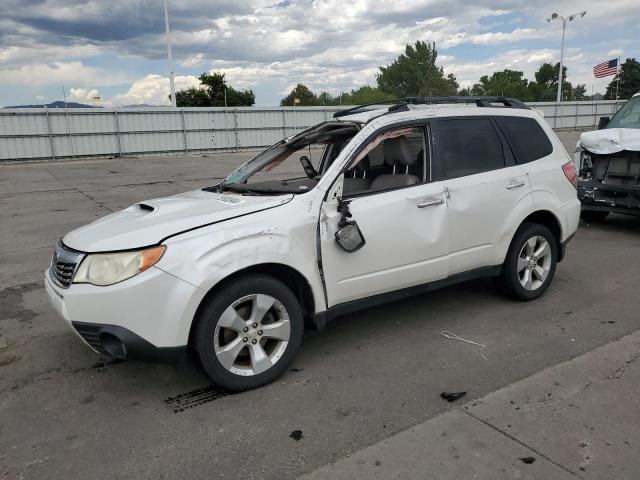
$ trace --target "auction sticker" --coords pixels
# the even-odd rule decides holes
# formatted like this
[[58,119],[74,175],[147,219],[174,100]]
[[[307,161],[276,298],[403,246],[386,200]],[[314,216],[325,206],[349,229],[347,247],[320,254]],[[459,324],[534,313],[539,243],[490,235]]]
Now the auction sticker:
[[241,198],[235,197],[227,195],[221,195],[217,200],[218,202],[223,203],[227,205],[235,205],[243,202],[245,201]]

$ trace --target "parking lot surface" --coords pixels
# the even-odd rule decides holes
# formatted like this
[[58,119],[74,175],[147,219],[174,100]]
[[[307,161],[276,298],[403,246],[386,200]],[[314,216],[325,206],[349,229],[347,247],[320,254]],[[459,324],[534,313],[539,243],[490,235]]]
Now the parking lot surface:
[[[504,447],[503,454],[515,458],[484,478],[535,478],[516,457],[527,455],[528,437],[542,435],[531,416],[526,388],[542,377],[561,386],[570,383],[571,374],[544,376],[552,368],[571,369],[571,362],[639,330],[638,298],[640,219],[614,215],[601,225],[581,225],[548,293],[534,303],[513,302],[497,294],[489,280],[477,280],[342,317],[319,333],[308,333],[293,368],[275,383],[251,392],[229,395],[212,387],[194,360],[180,367],[111,361],[90,351],[50,309],[43,286],[43,274],[57,239],[71,229],[144,199],[170,195],[212,184],[252,155],[243,153],[85,160],[0,165],[0,478],[250,478],[281,479],[315,471],[314,478],[327,478],[319,467],[353,455],[425,422],[435,421],[451,434],[480,439],[464,451],[472,451],[482,439],[493,453],[502,446],[488,433],[514,425],[513,437],[521,448]],[[605,417],[578,434],[570,433],[578,427],[568,422],[566,430],[553,431],[549,452],[536,449],[541,478],[604,478],[602,472],[613,472],[609,478],[638,478],[639,467],[621,449],[607,455],[602,431],[638,422],[637,401],[631,401],[629,409],[608,417],[607,402],[625,402],[638,391],[632,384],[616,394],[614,379],[610,384],[598,384],[598,394],[580,404],[581,390],[572,390],[586,417]],[[615,373],[637,352],[638,341],[624,341],[624,348],[580,364],[585,378]],[[435,461],[423,471],[425,478],[448,478],[443,465],[454,464],[458,453],[436,448],[439,438],[424,435],[422,454],[428,459],[432,441]],[[443,329],[485,345],[484,360],[476,346],[441,336]],[[455,408],[440,398],[441,391],[468,391]],[[467,405],[484,427],[470,426],[455,415]],[[638,448],[638,438],[616,438],[612,448]],[[486,399],[511,386],[511,394],[483,409]],[[578,136],[575,131],[560,134],[570,153]],[[590,436],[603,442],[601,449],[584,454]],[[360,452],[364,462],[386,464]],[[571,464],[575,452],[582,454],[581,462]],[[298,440],[290,436],[296,429],[302,433]],[[592,363],[601,370],[589,372]]]

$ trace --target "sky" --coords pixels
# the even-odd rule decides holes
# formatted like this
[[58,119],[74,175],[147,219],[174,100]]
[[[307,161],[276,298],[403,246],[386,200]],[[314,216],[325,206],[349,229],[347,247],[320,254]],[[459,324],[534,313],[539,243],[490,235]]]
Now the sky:
[[[438,61],[446,73],[453,73],[462,87],[472,86],[482,75],[509,68],[523,71],[530,80],[541,63],[559,61],[562,26],[560,21],[546,22],[553,11],[565,16],[586,10],[586,16],[567,23],[565,56],[569,82],[586,84],[588,93],[604,91],[610,79],[593,79],[592,66],[617,56],[640,58],[640,11],[637,0],[582,1],[502,0],[392,0],[168,0],[177,89],[198,85],[197,76],[203,72],[224,72],[231,87],[253,89],[258,106],[276,105],[298,83],[304,83],[314,91],[336,94],[367,84],[374,85],[378,66],[390,64],[404,49],[405,45],[420,40],[437,43]],[[68,100],[104,106],[117,106],[139,104],[168,105],[169,86],[163,0],[0,0],[0,106],[39,103],[61,100],[65,89]]]

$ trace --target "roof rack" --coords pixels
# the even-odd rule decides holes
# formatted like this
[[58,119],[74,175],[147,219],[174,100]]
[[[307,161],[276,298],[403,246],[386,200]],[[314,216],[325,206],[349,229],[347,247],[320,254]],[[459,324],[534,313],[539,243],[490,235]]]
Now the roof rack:
[[439,97],[408,97],[380,102],[376,102],[362,105],[339,111],[334,114],[334,118],[338,118],[344,116],[359,113],[366,111],[366,107],[378,105],[392,104],[388,111],[406,110],[406,105],[435,104],[446,104],[453,103],[474,104],[478,107],[496,107],[498,103],[503,107],[509,108],[530,109],[526,104],[519,100],[507,97],[499,96],[443,96]]

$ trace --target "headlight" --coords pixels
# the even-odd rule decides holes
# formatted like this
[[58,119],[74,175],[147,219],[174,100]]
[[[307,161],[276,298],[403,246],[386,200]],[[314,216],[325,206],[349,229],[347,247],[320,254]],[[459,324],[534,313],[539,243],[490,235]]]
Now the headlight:
[[166,250],[166,245],[141,250],[113,253],[102,253],[88,254],[83,260],[78,268],[72,283],[88,283],[99,286],[105,286],[117,283],[132,277],[140,273],[149,268],[158,262]]

